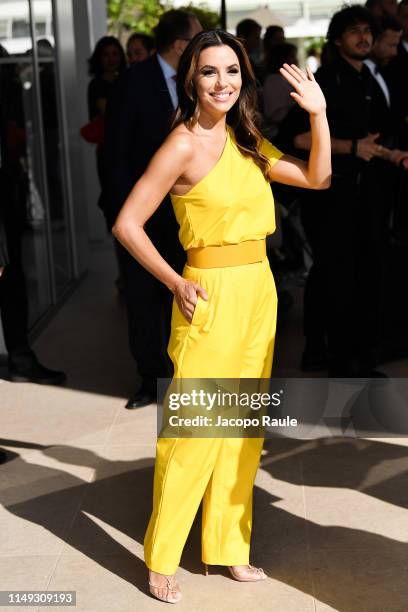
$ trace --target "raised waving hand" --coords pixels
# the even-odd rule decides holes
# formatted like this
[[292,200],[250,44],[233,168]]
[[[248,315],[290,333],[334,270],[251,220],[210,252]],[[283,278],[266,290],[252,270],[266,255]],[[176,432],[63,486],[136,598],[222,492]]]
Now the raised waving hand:
[[289,93],[293,98],[301,107],[310,114],[318,114],[325,111],[326,107],[326,102],[320,86],[316,81],[312,72],[309,68],[306,68],[306,73],[294,64],[290,65],[285,63],[280,69],[280,73],[296,91]]

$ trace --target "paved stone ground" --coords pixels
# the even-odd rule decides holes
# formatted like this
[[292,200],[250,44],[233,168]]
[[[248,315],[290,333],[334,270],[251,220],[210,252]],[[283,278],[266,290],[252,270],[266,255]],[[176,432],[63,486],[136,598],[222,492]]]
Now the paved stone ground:
[[[8,449],[10,461],[0,467],[0,588],[4,590],[77,590],[77,610],[121,612],[160,610],[166,606],[147,595],[142,543],[150,510],[156,427],[154,406],[132,411],[124,410],[124,400],[137,385],[137,377],[127,350],[125,310],[112,285],[116,273],[109,242],[94,249],[90,273],[35,343],[35,349],[46,364],[66,370],[69,378],[66,388],[43,387],[30,384],[13,384],[0,379],[1,446]],[[406,439],[363,439],[324,437],[315,440],[275,439],[267,441],[255,488],[252,563],[265,569],[270,579],[258,584],[236,583],[218,566],[205,578],[200,563],[200,528],[197,520],[189,537],[178,574],[184,597],[176,609],[184,611],[244,612],[249,609],[278,612],[405,612],[408,608],[408,486],[408,443]],[[295,308],[277,343],[277,374],[295,373],[301,345],[299,306]],[[406,364],[392,364],[390,374],[403,372]]]

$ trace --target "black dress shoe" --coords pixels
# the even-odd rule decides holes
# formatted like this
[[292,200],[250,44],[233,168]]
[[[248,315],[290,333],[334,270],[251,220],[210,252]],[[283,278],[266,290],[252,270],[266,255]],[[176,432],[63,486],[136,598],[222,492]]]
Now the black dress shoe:
[[26,350],[12,353],[9,357],[9,374],[11,382],[31,382],[39,384],[52,385],[62,385],[66,380],[66,375],[64,372],[52,370],[42,365],[38,360],[35,354],[30,348]]
[[147,406],[148,405],[153,404],[157,402],[157,393],[150,391],[143,387],[131,397],[129,399],[125,407],[128,409],[133,409]]

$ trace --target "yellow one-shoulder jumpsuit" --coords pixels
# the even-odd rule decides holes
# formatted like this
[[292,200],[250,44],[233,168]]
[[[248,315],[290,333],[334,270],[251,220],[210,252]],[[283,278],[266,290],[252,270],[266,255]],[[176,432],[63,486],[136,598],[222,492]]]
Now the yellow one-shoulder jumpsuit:
[[[157,444],[152,513],[144,541],[145,563],[152,570],[169,576],[175,573],[188,535],[200,504],[203,499],[202,530],[202,562],[216,565],[248,565],[252,522],[252,492],[263,444],[263,438],[159,438]],[[267,257],[257,263],[215,268],[197,268],[186,265],[182,276],[201,285],[208,292],[208,301],[199,298],[190,325],[174,301],[168,354],[174,363],[174,378],[270,378],[276,325],[277,299],[275,285]],[[222,155],[210,172],[184,196],[171,195],[175,214],[180,227],[179,238],[185,250],[196,247],[236,244],[244,241],[262,240],[275,229],[274,203],[270,185],[252,159],[239,151],[231,128],[227,126],[227,137]],[[260,150],[273,166],[283,154],[264,139]]]

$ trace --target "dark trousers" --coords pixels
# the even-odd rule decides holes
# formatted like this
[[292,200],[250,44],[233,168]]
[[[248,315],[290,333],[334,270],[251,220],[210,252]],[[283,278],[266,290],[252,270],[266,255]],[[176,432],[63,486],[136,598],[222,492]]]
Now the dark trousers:
[[[128,332],[130,351],[138,366],[138,370],[144,386],[154,392],[157,378],[172,377],[173,373],[173,367],[167,353],[167,347],[169,341],[173,295],[169,289],[146,270],[119,244],[118,249],[121,265],[125,278],[125,295],[128,319]],[[158,240],[152,237],[154,244],[172,267],[181,274],[185,261],[185,254],[178,242],[177,233],[173,232],[174,240],[170,247],[158,245]]]
[[368,164],[364,174],[334,177],[330,190],[305,193],[302,206],[302,221],[313,251],[313,265],[306,284],[304,299],[304,329],[307,342],[319,345],[327,335],[331,375],[366,374],[375,366],[379,350],[380,326],[384,295],[384,275],[388,236],[388,222],[393,193],[393,185],[390,175],[391,168],[380,162]]
[[328,287],[327,252],[328,248],[327,241],[328,203],[328,193],[319,191],[313,192],[305,191],[301,199],[301,218],[303,227],[312,252],[313,262],[308,275],[304,290],[303,328],[307,342],[317,348],[321,348],[326,345],[328,300],[327,293]]
[[6,226],[7,247],[8,251],[9,261],[0,279],[0,305],[2,324],[6,347],[9,354],[16,351],[27,349],[29,345],[27,336],[28,324],[28,302],[25,278],[21,258],[21,239],[19,231]]
[[28,349],[28,300],[25,276],[22,264],[21,237],[25,222],[25,203],[27,186],[21,175],[20,169],[15,167],[6,172],[0,169],[0,193],[4,226],[8,256],[8,262],[0,279],[0,309],[5,343],[9,355],[15,352]]

